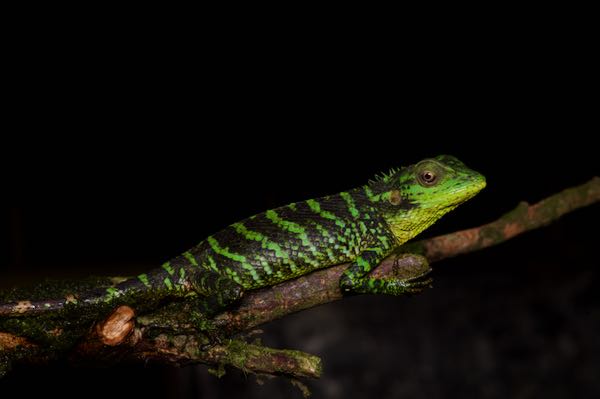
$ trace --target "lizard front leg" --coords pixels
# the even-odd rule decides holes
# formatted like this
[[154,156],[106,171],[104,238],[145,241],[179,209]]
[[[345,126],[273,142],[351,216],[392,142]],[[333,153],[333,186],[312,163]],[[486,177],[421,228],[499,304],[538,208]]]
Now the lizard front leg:
[[394,242],[394,238],[390,234],[381,236],[379,238],[370,240],[373,244],[361,252],[354,261],[344,272],[340,279],[340,287],[343,293],[385,294],[392,295],[413,294],[421,291],[430,284],[430,280],[422,281],[413,278],[407,279],[398,277],[386,278],[378,278],[370,277],[369,273],[383,261],[392,252],[393,248],[389,243]]

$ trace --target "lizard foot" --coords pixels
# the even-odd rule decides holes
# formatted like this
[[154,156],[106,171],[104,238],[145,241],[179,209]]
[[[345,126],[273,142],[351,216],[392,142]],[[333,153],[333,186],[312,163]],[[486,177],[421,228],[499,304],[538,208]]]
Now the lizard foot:
[[410,295],[421,293],[423,291],[428,288],[432,288],[433,278],[422,278],[425,276],[421,276],[421,277],[407,281],[405,281],[406,290],[405,292]]

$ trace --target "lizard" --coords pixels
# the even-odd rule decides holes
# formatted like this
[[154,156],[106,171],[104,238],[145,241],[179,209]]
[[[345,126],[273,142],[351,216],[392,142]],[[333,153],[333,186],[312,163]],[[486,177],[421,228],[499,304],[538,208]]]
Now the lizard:
[[370,276],[370,272],[399,246],[429,227],[444,215],[474,196],[486,186],[486,178],[451,155],[441,155],[379,175],[362,186],[332,195],[293,203],[263,212],[231,225],[207,238],[189,250],[151,271],[125,280],[111,287],[91,290],[57,299],[12,301],[0,304],[0,317],[16,318],[85,307],[113,308],[123,304],[134,306],[190,296],[206,298],[207,311],[215,312],[224,309],[239,300],[245,292],[271,286],[306,274],[316,270],[344,263],[350,263],[340,278],[339,285],[344,294],[382,294],[397,295],[417,293],[430,283],[416,278],[378,278]]

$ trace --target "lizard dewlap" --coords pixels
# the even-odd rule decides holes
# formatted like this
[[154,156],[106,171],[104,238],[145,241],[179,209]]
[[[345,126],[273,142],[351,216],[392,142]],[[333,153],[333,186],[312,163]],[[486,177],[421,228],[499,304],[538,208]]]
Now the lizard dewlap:
[[17,317],[23,315],[47,312],[69,308],[101,306],[105,308],[126,304],[134,307],[147,301],[149,297],[165,299],[195,295],[206,298],[212,309],[222,309],[241,297],[244,291],[266,287],[324,268],[343,263],[351,263],[340,279],[341,290],[348,293],[370,293],[398,295],[421,291],[424,281],[397,278],[375,278],[368,274],[398,246],[414,237],[444,215],[472,197],[486,186],[485,177],[468,168],[455,157],[445,155],[423,160],[416,164],[391,171],[374,179],[363,186],[329,196],[297,202],[261,213],[234,224],[210,236],[191,249],[154,270],[110,287],[73,295],[68,298],[50,298],[45,301],[24,300],[0,305],[0,315]]

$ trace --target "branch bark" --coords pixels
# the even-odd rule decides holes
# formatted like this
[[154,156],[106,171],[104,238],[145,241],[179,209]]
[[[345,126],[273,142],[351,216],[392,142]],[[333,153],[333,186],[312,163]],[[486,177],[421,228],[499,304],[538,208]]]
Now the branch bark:
[[436,237],[426,240],[418,241],[405,247],[411,252],[423,255],[433,262],[482,249],[499,244],[525,232],[547,225],[557,220],[564,215],[577,209],[588,206],[600,201],[600,177],[596,176],[584,184],[566,189],[543,200],[533,205],[523,201],[514,209],[495,221],[482,226]]
[[[206,341],[175,316],[167,319],[171,329],[159,334],[150,334],[153,315],[135,319],[135,309],[121,307],[105,320],[100,322],[69,354],[73,361],[97,364],[103,362],[156,362],[180,365],[192,363],[202,363],[219,367],[229,365],[249,372],[298,377],[320,377],[321,363],[319,357],[296,351],[272,349],[258,344],[249,344],[240,339],[233,339],[205,350],[200,350]],[[522,202],[514,209],[497,220],[482,226],[411,243],[400,248],[398,252],[384,261],[373,273],[381,276],[398,276],[419,278],[429,270],[428,260],[432,262],[496,245],[525,232],[549,224],[569,212],[600,201],[600,178],[595,177],[588,182],[553,195],[533,205]],[[344,264],[315,272],[270,288],[252,292],[245,296],[238,306],[215,317],[214,321],[220,331],[232,337],[241,332],[250,332],[260,325],[292,313],[343,298],[338,286],[339,276],[348,265]],[[47,352],[26,338],[0,332],[0,377],[8,366],[9,359],[33,363],[48,360]]]

